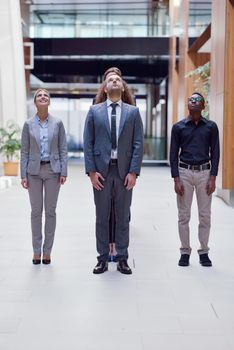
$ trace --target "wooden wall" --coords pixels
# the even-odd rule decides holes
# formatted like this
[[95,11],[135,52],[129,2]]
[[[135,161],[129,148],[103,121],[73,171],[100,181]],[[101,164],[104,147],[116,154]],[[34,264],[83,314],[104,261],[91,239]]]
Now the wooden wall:
[[225,79],[224,86],[224,122],[223,126],[224,130],[223,151],[223,188],[228,189],[234,189],[234,100],[233,96],[234,88],[234,5],[229,1],[227,2],[226,17],[226,31],[225,66],[224,75]]
[[[210,38],[210,26],[197,40],[191,49],[189,49],[188,27],[189,9],[189,0],[182,0],[180,9],[173,5],[173,1],[170,2],[170,15],[172,30],[171,28],[170,47],[169,72],[169,88],[168,111],[168,118],[171,114],[172,123],[176,122],[176,121],[185,117],[188,113],[187,106],[187,99],[194,90],[194,81],[197,77],[185,77],[187,73],[210,61],[210,53],[199,53],[198,51],[203,44]],[[176,25],[176,23],[180,23],[181,34],[179,37],[179,56],[178,63],[176,66],[176,39],[172,32]]]
[[[179,57],[178,68],[176,65],[176,38],[171,34],[170,43],[169,81],[168,116],[169,123],[168,128],[168,135],[170,135],[171,124],[184,117],[187,113],[187,99],[194,90],[193,83],[193,78],[185,78],[185,74],[210,60],[211,62],[211,81],[210,104],[210,118],[218,123],[220,134],[221,156],[220,166],[217,184],[218,189],[223,193],[223,198],[229,202],[227,194],[234,195],[234,95],[233,97],[234,89],[234,0],[212,0],[212,23],[189,50],[188,45],[188,30],[189,0],[181,0],[181,9],[175,8],[172,0],[170,3],[170,13],[172,30],[179,19],[181,30],[181,34],[179,38]],[[203,54],[198,52],[199,48],[210,38],[211,36],[211,54],[207,53]]]
[[210,105],[211,118],[215,120],[219,126],[221,146],[221,157],[218,181],[218,186],[223,189],[234,190],[234,99],[233,97],[234,85],[234,7],[230,0],[213,0],[212,7],[212,40],[211,71],[211,107]]

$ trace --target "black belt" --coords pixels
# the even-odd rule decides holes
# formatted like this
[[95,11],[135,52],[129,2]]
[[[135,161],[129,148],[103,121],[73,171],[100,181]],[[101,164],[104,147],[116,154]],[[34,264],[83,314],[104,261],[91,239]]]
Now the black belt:
[[40,164],[44,165],[45,164],[49,164],[51,162],[49,161],[40,161]]
[[191,170],[197,171],[206,170],[210,169],[210,163],[207,163],[199,165],[192,165],[184,163],[179,163],[179,167],[180,167]]
[[110,162],[111,165],[117,165],[118,161],[117,159],[111,159]]

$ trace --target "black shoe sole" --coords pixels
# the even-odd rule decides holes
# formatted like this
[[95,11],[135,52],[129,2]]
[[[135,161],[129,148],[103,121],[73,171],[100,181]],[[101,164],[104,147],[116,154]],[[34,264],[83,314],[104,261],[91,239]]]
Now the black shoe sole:
[[129,275],[132,274],[132,270],[126,270],[122,269],[119,267],[117,267],[117,271],[118,271],[123,274]]
[[207,262],[205,263],[200,262],[200,264],[204,267],[212,267],[212,263]]
[[180,263],[179,261],[178,266],[185,267],[189,266],[191,264],[187,263]]
[[94,274],[101,274],[107,271],[108,271],[108,267],[106,267],[102,270],[95,270],[94,268],[93,273]]

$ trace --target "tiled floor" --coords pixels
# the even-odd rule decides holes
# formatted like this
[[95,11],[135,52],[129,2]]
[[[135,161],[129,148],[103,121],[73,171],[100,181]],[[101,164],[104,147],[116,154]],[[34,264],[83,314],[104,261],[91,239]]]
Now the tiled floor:
[[124,276],[117,272],[115,263],[109,264],[109,271],[102,275],[92,275],[92,269],[96,262],[94,231],[94,206],[91,186],[82,166],[71,165],[68,182],[61,190],[59,201],[57,230],[51,266],[32,266],[31,260],[30,211],[27,192],[18,185],[0,191],[0,350],[7,350],[50,350],[101,350],[109,348],[113,350],[188,350],[208,349],[217,350],[234,350],[234,210],[215,196],[213,201],[212,228],[210,244],[213,268],[204,268],[199,265],[196,251],[198,247],[196,202],[194,201],[191,225],[191,238],[193,250],[190,267],[184,268],[178,267],[179,250],[176,203],[169,171],[166,167],[144,168],[134,191],[132,210],[131,231],[130,264],[133,268],[133,276]]

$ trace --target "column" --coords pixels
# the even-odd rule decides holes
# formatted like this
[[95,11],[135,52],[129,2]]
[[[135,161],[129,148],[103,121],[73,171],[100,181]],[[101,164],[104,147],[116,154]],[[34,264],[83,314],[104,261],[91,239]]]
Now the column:
[[0,102],[1,106],[0,111],[0,125],[4,125],[8,119],[15,120],[21,127],[26,117],[26,102],[25,81],[24,68],[23,45],[21,22],[20,5],[19,0],[1,0],[0,3]]

